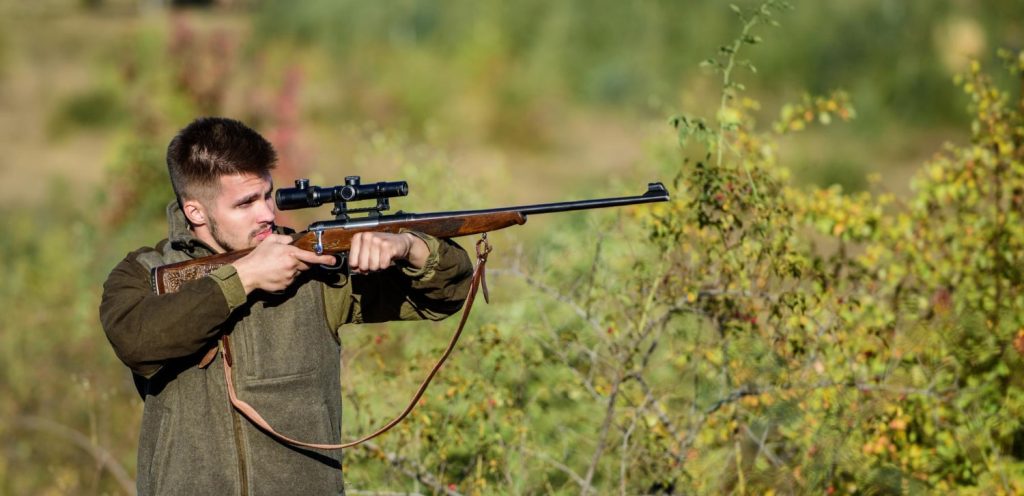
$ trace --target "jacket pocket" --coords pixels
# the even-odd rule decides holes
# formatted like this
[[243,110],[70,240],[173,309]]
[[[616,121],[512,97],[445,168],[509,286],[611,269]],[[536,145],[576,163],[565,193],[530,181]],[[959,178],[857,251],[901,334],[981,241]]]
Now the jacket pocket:
[[314,295],[319,286],[308,284],[299,289],[298,293],[289,298],[274,297],[251,306],[251,313],[240,322],[241,332],[232,337],[241,342],[246,354],[240,361],[239,370],[248,380],[265,381],[303,377],[313,373],[322,366],[326,356],[325,349],[337,349],[338,345],[334,340],[323,316],[320,299]]

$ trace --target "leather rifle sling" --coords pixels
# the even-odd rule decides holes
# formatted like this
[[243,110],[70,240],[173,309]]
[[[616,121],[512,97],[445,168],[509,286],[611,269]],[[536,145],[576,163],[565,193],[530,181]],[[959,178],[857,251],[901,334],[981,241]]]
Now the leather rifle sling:
[[232,379],[233,360],[227,336],[222,336],[220,349],[224,360],[223,366],[229,399],[233,407],[246,418],[271,436],[283,442],[294,446],[327,450],[335,450],[353,447],[376,437],[389,430],[409,415],[425,392],[430,382],[453,351],[467,321],[478,289],[482,286],[485,302],[490,302],[485,277],[485,265],[491,249],[485,232],[481,239],[476,242],[477,265],[473,273],[469,290],[458,327],[451,338],[448,346],[419,387],[409,404],[399,415],[377,430],[357,440],[340,444],[321,444],[298,441],[276,431],[250,404],[238,398]]

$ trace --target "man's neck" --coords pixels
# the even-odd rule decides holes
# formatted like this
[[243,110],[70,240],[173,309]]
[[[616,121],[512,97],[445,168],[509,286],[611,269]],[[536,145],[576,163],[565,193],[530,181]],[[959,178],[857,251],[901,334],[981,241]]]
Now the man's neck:
[[217,242],[215,238],[212,234],[208,226],[204,225],[202,226],[194,226],[190,227],[195,237],[210,248],[213,252],[218,254],[227,252],[228,250],[224,248],[221,244]]

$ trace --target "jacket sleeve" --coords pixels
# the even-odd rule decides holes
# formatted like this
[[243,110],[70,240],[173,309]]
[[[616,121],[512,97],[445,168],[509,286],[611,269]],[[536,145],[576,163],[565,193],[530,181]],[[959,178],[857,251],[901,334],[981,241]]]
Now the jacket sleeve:
[[245,294],[232,265],[226,265],[207,277],[185,283],[179,292],[157,296],[152,291],[149,271],[135,260],[136,251],[124,259],[114,268],[105,283],[99,311],[101,324],[117,356],[135,373],[147,378],[152,377],[167,360],[188,356],[204,349],[217,334],[217,327],[227,319],[234,308],[245,302]]
[[325,295],[329,308],[328,313],[342,311],[334,318],[329,319],[332,324],[383,322],[397,320],[440,320],[456,312],[461,308],[468,293],[472,271],[472,265],[466,251],[453,241],[439,239],[425,234],[408,231],[425,241],[430,252],[425,265],[419,269],[395,266],[376,273],[350,276],[351,290],[349,302],[333,301],[345,296],[338,292],[333,295]]

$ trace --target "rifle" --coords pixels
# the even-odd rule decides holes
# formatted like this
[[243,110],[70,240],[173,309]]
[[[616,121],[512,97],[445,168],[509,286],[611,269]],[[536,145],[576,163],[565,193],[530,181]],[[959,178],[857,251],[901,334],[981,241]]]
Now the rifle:
[[[360,444],[385,432],[403,420],[413,409],[434,377],[453,350],[464,328],[478,288],[483,286],[485,300],[487,296],[484,271],[490,247],[486,240],[487,232],[525,223],[528,215],[669,201],[669,193],[661,182],[649,183],[647,192],[638,196],[607,198],[477,210],[416,214],[399,212],[392,215],[380,215],[390,208],[389,198],[408,195],[408,185],[405,181],[361,184],[359,176],[348,176],[344,185],[325,188],[310,185],[307,179],[296,180],[296,188],[282,188],[275,193],[275,201],[279,210],[316,207],[328,202],[334,202],[334,220],[313,222],[305,231],[294,233],[292,245],[321,254],[342,255],[350,249],[352,237],[357,233],[367,231],[398,233],[404,230],[411,230],[442,238],[449,238],[482,233],[484,238],[477,242],[477,266],[473,274],[460,322],[446,349],[437,361],[403,412],[379,429],[355,441],[341,444],[320,444],[298,441],[278,432],[249,404],[238,398],[233,382],[233,362],[228,335],[221,335],[219,348],[212,348],[200,362],[200,368],[208,365],[218,349],[224,358],[223,370],[230,403],[244,416],[276,439],[294,446],[328,450],[342,449]],[[158,294],[177,292],[183,283],[206,276],[213,271],[246,255],[252,249],[245,249],[153,268],[154,291]],[[348,201],[377,200],[375,207],[349,208]],[[342,268],[345,262],[341,258],[333,268]],[[365,217],[352,217],[352,213],[366,213]]]
[[[404,181],[361,184],[359,176],[348,176],[344,185],[329,187],[310,186],[308,179],[296,180],[296,187],[278,189],[274,197],[278,210],[317,207],[329,202],[334,202],[334,220],[313,222],[306,230],[292,234],[294,246],[320,254],[333,254],[340,257],[336,269],[344,266],[341,257],[350,249],[352,237],[357,233],[367,231],[398,233],[404,230],[416,231],[440,238],[450,238],[489,232],[525,223],[529,215],[621,206],[654,202],[669,201],[669,193],[661,182],[649,183],[647,192],[638,196],[617,197],[476,210],[440,212],[419,214],[399,212],[383,216],[382,212],[390,209],[389,198],[408,195],[408,184]],[[204,277],[223,265],[231,263],[251,252],[250,248],[162,266],[153,269],[152,276],[155,294],[176,293],[184,283]],[[376,206],[363,208],[348,208],[348,202],[376,199]],[[366,216],[354,217],[353,213],[366,213]]]

